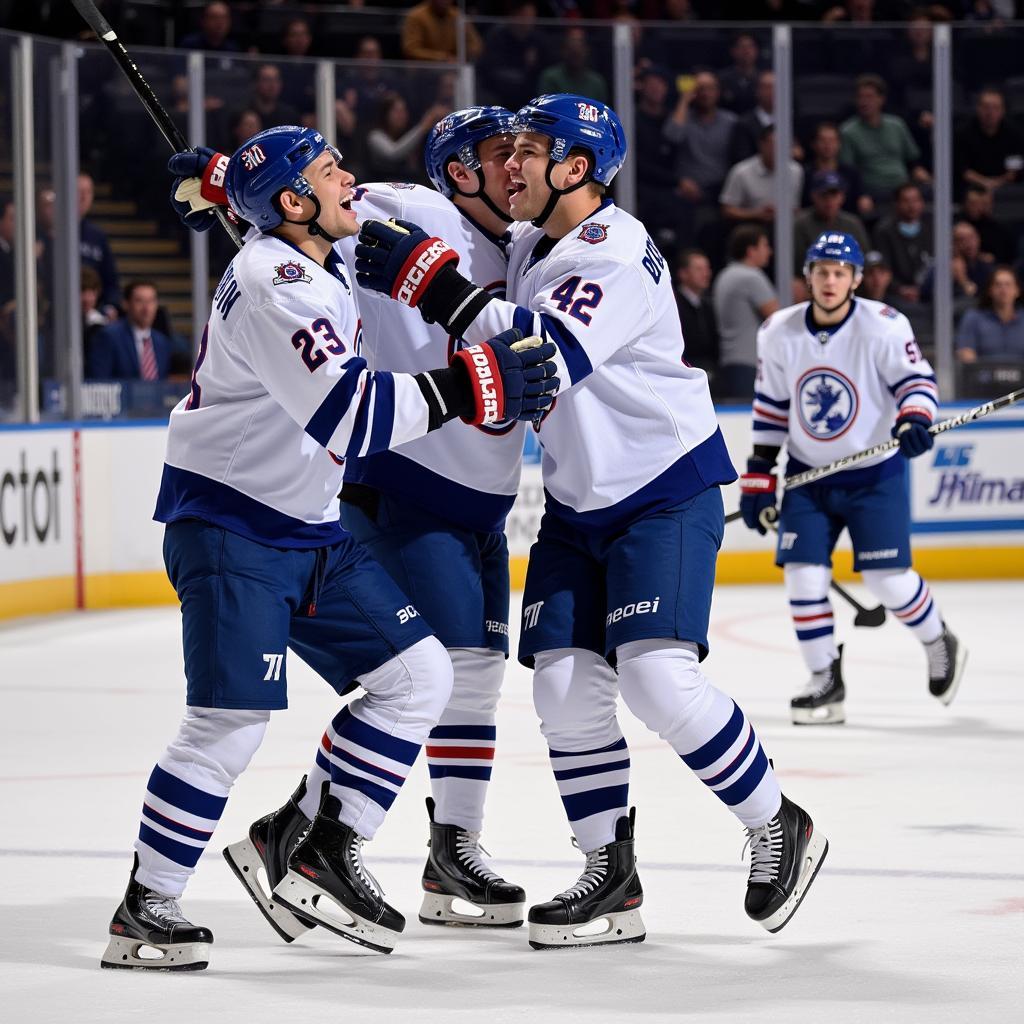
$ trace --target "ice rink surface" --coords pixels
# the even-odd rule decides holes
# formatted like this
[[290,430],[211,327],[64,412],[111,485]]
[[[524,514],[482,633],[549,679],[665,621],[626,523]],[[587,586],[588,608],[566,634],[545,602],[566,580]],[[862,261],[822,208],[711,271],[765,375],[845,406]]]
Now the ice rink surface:
[[[954,705],[945,709],[927,694],[923,652],[907,630],[890,620],[882,629],[854,631],[844,606],[836,602],[840,639],[846,640],[847,725],[796,729],[788,721],[788,699],[805,680],[780,587],[721,588],[716,595],[708,672],[750,715],[789,795],[808,809],[832,846],[805,904],[783,932],[772,937],[744,917],[743,830],[670,750],[623,711],[621,720],[632,750],[638,855],[648,939],[640,945],[539,953],[528,948],[525,928],[487,933],[417,923],[426,836],[426,771],[422,756],[365,860],[410,924],[392,956],[380,956],[318,931],[288,947],[270,931],[219,855],[222,846],[241,837],[252,819],[284,802],[303,772],[338,701],[296,658],[290,656],[291,710],[274,715],[264,745],[234,790],[221,825],[182,902],[187,916],[216,933],[209,970],[190,975],[99,970],[109,919],[124,890],[145,778],[179,721],[183,698],[177,609],[85,613],[8,624],[0,628],[0,686],[5,696],[0,745],[0,1016],[7,1024],[112,1022],[474,1021],[745,1021],[1020,1021],[1024,999],[1024,670],[1020,656],[1024,583],[935,584],[945,618],[971,650],[966,675]],[[499,714],[498,751],[484,840],[498,868],[540,902],[575,881],[583,860],[573,848],[531,706],[529,673],[511,661]]]

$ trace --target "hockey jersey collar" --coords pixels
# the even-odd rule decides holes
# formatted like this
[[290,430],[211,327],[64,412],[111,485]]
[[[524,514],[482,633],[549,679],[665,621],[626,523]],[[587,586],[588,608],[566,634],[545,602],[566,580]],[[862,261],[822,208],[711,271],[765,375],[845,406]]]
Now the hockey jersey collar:
[[809,302],[805,311],[805,324],[809,333],[822,344],[827,343],[855,314],[857,307],[856,299],[851,299],[850,308],[845,317],[839,322],[835,324],[822,326],[815,323],[813,316],[813,303]]
[[[342,269],[346,266],[340,253],[333,246],[326,258],[323,268],[325,270],[343,284],[347,291],[352,291]],[[311,257],[292,242],[278,235],[264,233],[265,237],[272,238],[294,250],[304,259],[316,263]]]
[[523,277],[537,263],[551,253],[558,244],[564,240],[573,237],[573,232],[583,224],[590,220],[602,211],[614,205],[613,200],[609,197],[605,197],[598,208],[591,212],[568,231],[563,237],[555,239],[543,233],[534,246],[529,258],[525,263],[522,272]]
[[468,222],[481,234],[493,244],[500,249],[507,259],[507,247],[510,241],[510,231],[507,230],[503,235],[499,236],[490,231],[482,225],[466,211],[459,207],[459,211],[462,217]]

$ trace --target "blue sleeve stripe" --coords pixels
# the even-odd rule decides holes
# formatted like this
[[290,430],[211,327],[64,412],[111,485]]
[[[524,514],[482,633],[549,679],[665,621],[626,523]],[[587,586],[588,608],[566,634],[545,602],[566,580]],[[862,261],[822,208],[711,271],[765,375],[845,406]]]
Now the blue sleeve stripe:
[[754,399],[782,410],[788,410],[791,403],[789,399],[781,400],[774,399],[763,393],[755,391],[754,395]]
[[548,338],[556,344],[563,357],[570,375],[570,383],[574,385],[594,371],[589,358],[580,343],[561,321],[547,314],[540,314],[542,328]]
[[534,316],[533,312],[520,306],[516,306],[513,316],[513,321],[512,326],[522,332],[525,338],[534,334]]
[[368,452],[376,452],[388,449],[391,442],[395,413],[395,387],[393,373],[377,371],[374,375],[377,387],[373,411],[373,419]]
[[937,405],[934,390],[916,389],[908,392],[901,397],[898,404],[901,407],[907,403],[913,396],[920,396]]
[[356,457],[361,450],[366,433],[368,422],[368,412],[371,396],[374,390],[375,382],[375,374],[368,374],[366,385],[361,395],[354,419],[349,441],[345,453],[346,458]]
[[338,425],[347,413],[354,396],[359,387],[362,371],[367,366],[364,359],[354,358],[347,363],[343,374],[305,426],[306,433],[323,446],[327,446]]
[[936,379],[934,375],[915,374],[911,374],[888,386],[889,391],[894,394],[898,389],[907,383],[914,380],[918,380],[930,382],[935,385]]
[[784,435],[788,433],[787,428],[778,424],[754,419],[753,424],[753,431],[773,431]]

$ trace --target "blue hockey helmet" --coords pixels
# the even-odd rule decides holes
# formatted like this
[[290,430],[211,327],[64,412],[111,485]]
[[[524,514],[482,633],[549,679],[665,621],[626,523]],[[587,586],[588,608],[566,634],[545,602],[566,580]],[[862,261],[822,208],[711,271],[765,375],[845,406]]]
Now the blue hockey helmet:
[[855,277],[860,277],[864,268],[864,258],[860,245],[854,236],[840,232],[827,232],[820,235],[806,251],[803,268],[805,277],[815,262],[824,261],[832,261],[848,264],[853,268]]
[[514,133],[514,117],[510,110],[499,106],[472,106],[448,114],[437,123],[427,136],[424,153],[427,173],[435,189],[447,198],[452,198],[456,193],[446,173],[446,165],[453,160],[458,160],[471,170],[479,171],[481,164],[477,148],[480,143],[496,135]]
[[551,141],[550,159],[556,163],[564,162],[573,147],[584,148],[594,157],[589,178],[601,184],[609,185],[625,160],[627,149],[625,134],[621,122],[613,110],[605,104],[579,95],[565,93],[541,95],[518,110],[515,116],[515,127],[518,132],[533,132],[549,137]]
[[316,213],[309,223],[313,234],[320,207],[312,187],[301,172],[325,151],[330,151],[340,164],[340,156],[317,130],[298,126],[280,126],[266,129],[253,136],[230,157],[225,177],[225,187],[231,207],[240,216],[261,230],[271,229],[282,223],[283,217],[274,200],[282,190],[289,189],[301,196],[312,198],[317,206]]

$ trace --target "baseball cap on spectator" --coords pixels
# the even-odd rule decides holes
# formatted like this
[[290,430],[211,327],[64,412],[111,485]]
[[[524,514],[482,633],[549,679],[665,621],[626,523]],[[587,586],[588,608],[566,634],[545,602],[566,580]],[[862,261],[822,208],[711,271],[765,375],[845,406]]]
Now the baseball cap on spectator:
[[888,261],[882,252],[877,250],[871,250],[866,253],[864,258],[865,262],[865,269],[878,266],[889,267]]
[[812,177],[810,190],[811,194],[816,194],[833,191],[845,191],[845,184],[843,179],[839,174],[834,171],[818,171]]

